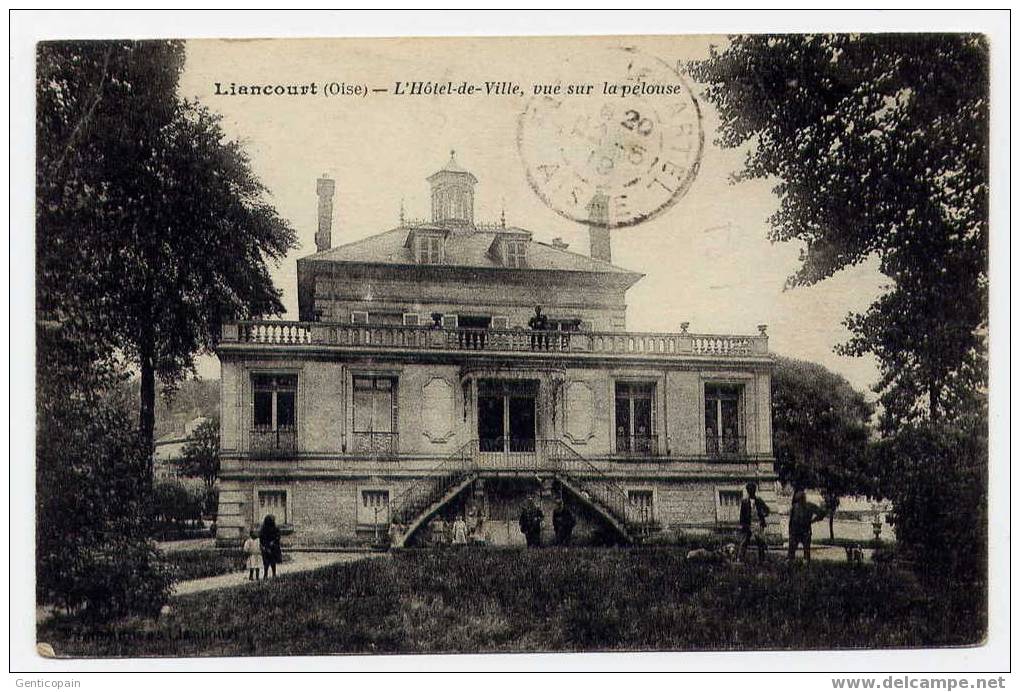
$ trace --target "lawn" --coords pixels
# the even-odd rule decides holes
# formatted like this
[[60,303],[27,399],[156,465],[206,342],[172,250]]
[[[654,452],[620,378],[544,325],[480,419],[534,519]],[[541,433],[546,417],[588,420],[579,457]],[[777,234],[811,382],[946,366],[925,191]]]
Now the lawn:
[[153,656],[556,651],[597,650],[666,650],[903,647],[974,644],[983,638],[984,619],[979,590],[940,591],[924,585],[910,573],[890,565],[824,563],[787,565],[779,560],[765,565],[691,562],[676,548],[410,551],[283,577],[279,581],[177,598],[171,613],[156,620],[135,619],[93,627],[62,617],[39,626],[38,641],[51,643],[59,656]]
[[182,581],[209,577],[234,572],[242,571],[246,556],[239,550],[221,551],[214,548],[204,549],[170,551],[163,553],[163,559],[171,568],[177,580]]
[[[207,548],[170,551],[165,552],[162,557],[163,561],[169,565],[178,581],[184,581],[209,577],[235,572],[246,572],[245,565],[246,556],[241,550],[221,550],[213,548]],[[293,557],[289,554],[283,554],[284,562],[289,562]]]

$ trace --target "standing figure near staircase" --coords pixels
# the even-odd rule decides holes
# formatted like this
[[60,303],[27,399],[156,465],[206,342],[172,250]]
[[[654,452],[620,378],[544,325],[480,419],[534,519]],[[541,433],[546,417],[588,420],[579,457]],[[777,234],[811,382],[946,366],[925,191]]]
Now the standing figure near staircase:
[[528,547],[541,547],[541,528],[544,515],[534,498],[529,498],[522,511],[519,520],[519,525],[521,530],[525,537],[526,541]]
[[573,514],[562,499],[560,499],[553,514],[553,524],[557,545],[568,545],[570,541],[573,529],[576,523],[576,520]]
[[468,527],[463,515],[458,515],[455,519],[452,525],[452,545],[459,546],[467,545],[468,541]]

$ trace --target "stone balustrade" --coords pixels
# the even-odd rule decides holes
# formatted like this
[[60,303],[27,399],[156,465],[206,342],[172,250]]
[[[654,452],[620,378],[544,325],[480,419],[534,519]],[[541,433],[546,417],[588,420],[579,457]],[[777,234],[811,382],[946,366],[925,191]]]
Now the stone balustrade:
[[265,320],[228,323],[223,325],[221,344],[241,344],[287,346],[316,345],[350,347],[370,347],[421,350],[452,350],[486,352],[586,353],[620,355],[743,357],[768,354],[768,338],[762,326],[758,335],[725,335],[693,334],[685,331],[673,333],[535,331],[526,329],[439,328],[428,326],[373,325]]

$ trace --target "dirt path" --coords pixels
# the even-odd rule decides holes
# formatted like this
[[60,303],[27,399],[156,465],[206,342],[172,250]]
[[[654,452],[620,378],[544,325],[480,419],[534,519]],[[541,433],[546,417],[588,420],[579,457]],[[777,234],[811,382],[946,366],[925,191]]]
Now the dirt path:
[[[385,558],[388,554],[359,552],[357,553],[292,553],[292,560],[277,566],[277,576],[304,572],[335,564],[352,562],[369,558]],[[221,589],[255,584],[248,581],[248,571],[244,570],[206,578],[179,582],[175,585],[174,596],[179,596]]]

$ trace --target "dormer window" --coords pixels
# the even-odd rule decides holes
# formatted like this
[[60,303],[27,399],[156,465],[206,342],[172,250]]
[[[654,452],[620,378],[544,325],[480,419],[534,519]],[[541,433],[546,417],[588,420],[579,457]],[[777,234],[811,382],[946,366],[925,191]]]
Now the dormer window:
[[526,242],[522,240],[512,240],[508,239],[504,241],[503,253],[505,266],[513,268],[521,268],[526,266]]
[[444,240],[443,236],[436,234],[423,234],[418,234],[417,241],[417,261],[421,264],[441,264],[444,260]]

